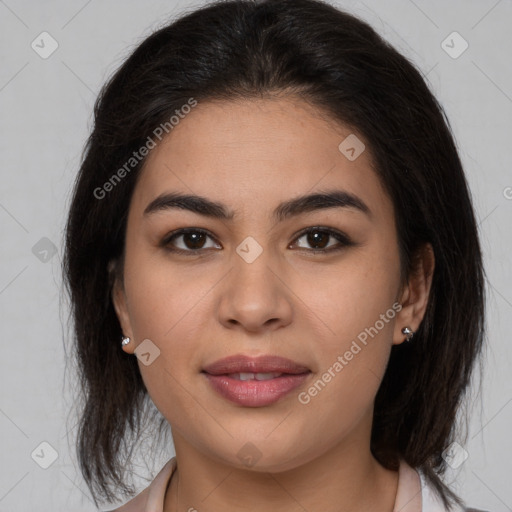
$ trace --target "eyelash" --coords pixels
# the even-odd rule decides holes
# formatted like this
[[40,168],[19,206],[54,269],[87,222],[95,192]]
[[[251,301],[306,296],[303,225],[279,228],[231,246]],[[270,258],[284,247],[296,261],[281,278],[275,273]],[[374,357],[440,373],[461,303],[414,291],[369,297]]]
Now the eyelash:
[[[295,236],[295,241],[310,233],[318,232],[326,234],[336,239],[341,244],[338,246],[321,249],[315,249],[299,248],[299,250],[315,253],[331,253],[336,252],[348,247],[356,245],[348,236],[341,232],[326,227],[318,226],[305,229]],[[193,249],[185,250],[173,247],[169,247],[172,241],[180,236],[192,233],[198,233],[206,235],[214,240],[218,244],[214,237],[207,231],[199,228],[184,228],[168,234],[162,241],[160,245],[170,252],[178,254],[193,255],[211,248],[203,249]]]

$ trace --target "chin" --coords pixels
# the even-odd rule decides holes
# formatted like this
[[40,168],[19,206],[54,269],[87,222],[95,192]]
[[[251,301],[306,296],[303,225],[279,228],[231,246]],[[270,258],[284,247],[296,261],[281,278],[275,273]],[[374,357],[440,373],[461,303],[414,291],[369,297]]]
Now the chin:
[[298,454],[297,449],[298,440],[289,435],[281,438],[274,437],[273,439],[265,438],[265,434],[260,437],[254,436],[249,436],[246,433],[237,440],[230,439],[228,446],[222,446],[219,444],[213,444],[218,448],[225,448],[222,452],[217,451],[214,453],[211,452],[211,442],[209,450],[213,458],[224,464],[241,469],[246,469],[250,471],[263,472],[278,473],[294,469],[309,460],[307,456]]

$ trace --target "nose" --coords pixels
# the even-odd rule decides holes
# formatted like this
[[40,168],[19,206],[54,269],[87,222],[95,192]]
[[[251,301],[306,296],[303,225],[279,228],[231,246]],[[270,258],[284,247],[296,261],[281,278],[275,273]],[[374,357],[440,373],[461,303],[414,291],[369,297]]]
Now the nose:
[[234,261],[234,266],[223,281],[222,286],[220,290],[221,294],[218,307],[218,320],[227,328],[232,329],[236,328],[251,332],[262,332],[266,330],[275,330],[285,326],[291,322],[293,313],[292,302],[293,293],[287,284],[283,269],[276,260],[271,261],[267,251],[263,251],[254,261],[248,262],[242,257],[235,256]]

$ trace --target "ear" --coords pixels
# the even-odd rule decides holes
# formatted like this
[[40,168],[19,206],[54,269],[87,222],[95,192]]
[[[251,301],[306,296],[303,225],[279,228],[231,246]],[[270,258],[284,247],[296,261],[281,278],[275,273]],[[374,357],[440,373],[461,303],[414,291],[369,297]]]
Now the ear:
[[128,311],[127,299],[122,278],[122,277],[116,267],[117,263],[112,262],[109,266],[109,272],[111,272],[113,276],[113,282],[111,294],[114,307],[118,319],[124,336],[128,337],[133,341],[125,346],[120,346],[126,353],[133,354],[135,347],[133,332]]
[[435,265],[435,258],[433,249],[430,243],[426,243],[417,250],[412,259],[412,267],[406,283],[402,288],[399,301],[402,306],[396,320],[393,337],[393,344],[398,345],[405,341],[406,337],[401,331],[403,327],[409,327],[413,332],[417,331],[422,321],[426,311],[430,292]]

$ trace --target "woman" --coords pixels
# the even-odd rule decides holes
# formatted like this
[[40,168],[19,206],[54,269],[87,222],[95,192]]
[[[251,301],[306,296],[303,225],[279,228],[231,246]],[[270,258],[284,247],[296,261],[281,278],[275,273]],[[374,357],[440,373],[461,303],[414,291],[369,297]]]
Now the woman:
[[[190,13],[151,35],[136,49],[102,91],[95,107],[95,123],[76,184],[67,227],[65,271],[73,308],[77,354],[84,397],[78,441],[80,467],[94,498],[113,499],[119,491],[131,499],[118,511],[345,510],[413,511],[470,510],[440,479],[447,465],[464,455],[463,442],[455,429],[456,414],[483,344],[484,294],[482,261],[473,207],[461,164],[444,112],[415,68],[362,21],[316,0],[235,1],[214,3]],[[147,488],[135,497],[125,481],[132,448],[143,433],[149,402],[161,413],[161,427],[170,426],[176,453]]]

